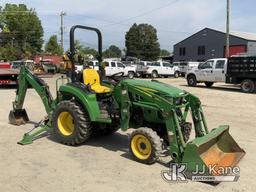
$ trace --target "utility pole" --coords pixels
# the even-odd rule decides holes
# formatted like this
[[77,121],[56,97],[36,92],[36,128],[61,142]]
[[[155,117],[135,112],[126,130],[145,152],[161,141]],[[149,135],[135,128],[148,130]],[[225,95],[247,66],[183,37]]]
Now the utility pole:
[[230,48],[229,50],[230,46],[229,36],[230,30],[230,0],[227,0],[227,11],[226,26],[226,52],[225,50],[226,54],[226,57],[229,57],[230,55]]
[[60,14],[61,20],[61,45],[63,52],[64,50],[64,17],[66,14],[66,13],[62,11]]

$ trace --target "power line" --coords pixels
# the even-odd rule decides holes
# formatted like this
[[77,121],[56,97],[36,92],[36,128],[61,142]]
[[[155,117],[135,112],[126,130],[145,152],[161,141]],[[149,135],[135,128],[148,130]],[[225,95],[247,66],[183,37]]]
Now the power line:
[[176,1],[169,2],[169,3],[164,5],[150,10],[137,15],[132,17],[127,18],[111,24],[103,26],[104,27],[106,27],[114,25],[121,24],[126,21],[140,17],[141,17],[148,14],[153,12],[167,7],[171,5],[176,3],[177,2],[181,0],[174,0]]
[[[183,31],[178,31],[174,30],[164,29],[161,27],[159,28],[158,26],[157,29],[158,33],[159,31],[161,32],[176,33],[192,34],[194,33]],[[93,17],[89,17],[90,19],[102,21],[107,22],[111,24],[114,24],[115,22],[109,20],[98,18]],[[117,25],[121,25],[127,27],[131,27],[131,25],[129,24],[120,23]],[[121,33],[118,31],[113,31],[110,33]],[[64,31],[65,34],[67,34],[70,32]],[[101,28],[105,27],[104,26],[104,25],[100,27]],[[124,32],[128,29],[123,29],[125,30]]]
[[[90,19],[100,20],[106,22],[110,23],[111,24],[103,25],[102,28],[115,25],[129,26],[130,28],[130,24],[125,24],[124,22],[141,17],[149,14],[156,11],[167,7],[172,5],[173,4],[174,4],[181,0],[175,0],[159,7],[154,8],[137,15],[136,15],[132,17],[127,18],[116,22],[107,20],[105,19],[96,18],[92,17],[89,16]],[[178,31],[170,30],[166,29],[158,28],[158,32],[176,33],[177,33],[192,34],[187,32],[182,31]],[[33,13],[36,11],[10,11],[13,13]],[[0,11],[0,13],[3,12],[7,12],[11,13],[8,11]],[[43,32],[46,33],[51,33],[53,32],[47,31],[49,32]],[[56,32],[56,31],[52,33],[58,33],[60,32],[58,31]],[[62,34],[67,32],[62,31]],[[119,33],[121,32],[115,31],[113,31]],[[79,15],[80,14],[76,14],[74,15]],[[89,44],[87,41],[86,44]],[[94,46],[96,45],[90,44]],[[71,14],[73,15],[75,14]],[[40,15],[40,12],[39,13]]]

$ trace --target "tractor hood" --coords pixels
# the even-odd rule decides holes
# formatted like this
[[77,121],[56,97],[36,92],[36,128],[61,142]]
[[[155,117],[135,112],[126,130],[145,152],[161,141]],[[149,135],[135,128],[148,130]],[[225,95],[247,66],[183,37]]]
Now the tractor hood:
[[145,91],[149,91],[149,92],[167,95],[173,97],[180,97],[187,93],[183,90],[177,88],[173,86],[163,83],[159,81],[153,80],[149,81],[143,80],[139,80],[127,79],[122,82],[126,83],[129,86],[133,86],[139,89],[141,89]]

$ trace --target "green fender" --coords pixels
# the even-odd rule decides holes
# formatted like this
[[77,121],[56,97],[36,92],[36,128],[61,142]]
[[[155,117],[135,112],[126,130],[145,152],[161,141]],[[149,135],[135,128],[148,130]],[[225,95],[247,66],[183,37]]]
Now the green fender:
[[99,121],[100,114],[100,110],[97,102],[96,95],[97,94],[91,93],[82,87],[80,87],[70,84],[60,85],[59,91],[63,97],[62,100],[70,99],[70,97],[75,97],[83,106],[87,111],[89,115],[91,121]]

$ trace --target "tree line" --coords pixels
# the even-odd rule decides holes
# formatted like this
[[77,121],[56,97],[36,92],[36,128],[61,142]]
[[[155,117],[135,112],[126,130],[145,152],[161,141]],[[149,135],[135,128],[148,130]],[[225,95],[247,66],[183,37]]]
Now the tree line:
[[[0,60],[14,60],[30,58],[34,55],[42,53],[56,55],[62,55],[63,51],[58,41],[57,35],[52,35],[44,45],[43,37],[44,33],[41,21],[36,13],[35,9],[29,8],[24,4],[10,4],[8,3],[3,6],[0,6]],[[134,23],[125,35],[125,49],[121,50],[118,46],[114,45],[109,46],[106,50],[103,51],[103,57],[108,58],[118,58],[122,56],[128,56],[135,57],[142,60],[154,60],[161,56],[169,56],[170,52],[164,49],[161,50],[157,35],[157,30],[152,25],[146,24],[138,24]],[[96,56],[98,52],[93,48],[84,46],[78,39],[75,43],[76,50],[79,54],[85,57]]]

